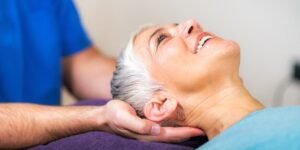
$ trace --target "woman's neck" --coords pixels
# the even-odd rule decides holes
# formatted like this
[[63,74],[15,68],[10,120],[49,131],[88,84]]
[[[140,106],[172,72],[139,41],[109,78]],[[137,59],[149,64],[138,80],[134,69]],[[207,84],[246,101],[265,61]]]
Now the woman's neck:
[[232,87],[223,88],[217,92],[211,92],[212,94],[206,94],[210,96],[204,97],[203,95],[203,91],[198,95],[191,96],[188,101],[193,101],[192,105],[186,107],[190,108],[184,113],[188,116],[183,124],[196,127],[203,129],[207,135],[210,140],[214,137],[222,132],[248,115],[252,112],[256,111],[263,108],[264,106],[253,98],[246,89],[242,86],[230,86]]

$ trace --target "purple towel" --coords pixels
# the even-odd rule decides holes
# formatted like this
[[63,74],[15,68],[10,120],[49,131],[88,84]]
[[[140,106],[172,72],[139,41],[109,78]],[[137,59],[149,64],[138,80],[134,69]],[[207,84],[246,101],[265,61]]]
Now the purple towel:
[[[63,138],[49,143],[44,145],[40,145],[30,148],[32,150],[61,150],[69,149],[76,150],[134,150],[132,149],[139,150],[139,149],[146,150],[151,150],[155,149],[164,150],[190,150],[198,147],[207,141],[207,137],[197,137],[185,142],[177,144],[173,144],[154,142],[144,142],[132,139],[130,139],[120,136],[114,134],[97,131],[93,131],[85,133]],[[102,105],[106,103],[106,101],[100,100],[93,100],[89,101],[81,101],[75,105]]]

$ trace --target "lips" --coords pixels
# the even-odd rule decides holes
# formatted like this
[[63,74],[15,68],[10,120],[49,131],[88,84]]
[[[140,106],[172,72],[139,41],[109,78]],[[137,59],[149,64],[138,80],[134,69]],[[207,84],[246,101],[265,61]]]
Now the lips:
[[195,43],[194,49],[194,53],[197,54],[203,47],[207,41],[213,38],[213,37],[210,33],[206,32],[201,32],[197,37]]

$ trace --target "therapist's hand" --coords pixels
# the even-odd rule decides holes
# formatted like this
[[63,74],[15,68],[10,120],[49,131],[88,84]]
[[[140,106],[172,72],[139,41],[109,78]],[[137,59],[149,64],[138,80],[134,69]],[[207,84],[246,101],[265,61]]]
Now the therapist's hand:
[[134,138],[139,140],[148,141],[172,142],[179,142],[184,141],[192,137],[197,136],[204,135],[203,131],[199,129],[195,128],[187,127],[161,127],[157,124],[149,120],[138,117],[134,109],[128,104],[122,101],[118,100],[112,100],[106,104],[104,111],[106,121],[109,128],[108,130],[124,136]]

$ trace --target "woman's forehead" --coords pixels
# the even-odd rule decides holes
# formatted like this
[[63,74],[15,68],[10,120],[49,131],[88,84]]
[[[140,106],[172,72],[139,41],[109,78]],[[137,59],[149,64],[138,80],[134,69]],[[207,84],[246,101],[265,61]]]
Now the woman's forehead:
[[134,36],[132,42],[132,50],[135,55],[144,61],[149,55],[149,46],[147,40],[149,37],[152,31],[155,27],[154,26],[148,27],[150,26],[143,28],[138,32]]
[[161,28],[166,28],[170,27],[177,26],[177,23],[169,23],[171,24],[159,25],[147,25],[143,27],[139,30],[138,31],[134,36],[133,39],[133,44],[135,44],[135,41],[138,40],[140,39],[138,38],[143,38],[141,39],[148,41],[151,36],[151,34],[152,34],[157,30]]
[[133,40],[133,45],[136,45],[136,42],[139,42],[141,40],[146,40],[148,35],[149,37],[151,33],[151,31],[156,30],[154,29],[158,27],[159,26],[155,25],[148,26],[150,25],[143,27],[134,35]]
[[150,53],[151,42],[150,41],[152,36],[159,31],[161,31],[163,29],[167,29],[168,27],[172,27],[175,25],[173,24],[168,24],[164,25],[154,25],[148,26],[150,25],[141,28],[134,36],[132,41],[133,51],[136,51],[138,53],[143,53],[145,52]]

